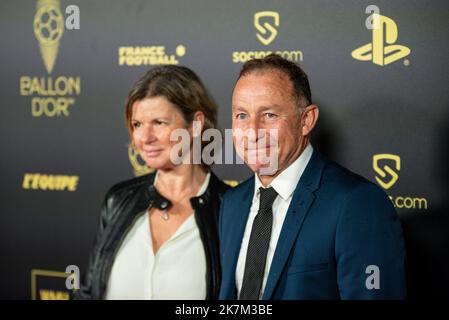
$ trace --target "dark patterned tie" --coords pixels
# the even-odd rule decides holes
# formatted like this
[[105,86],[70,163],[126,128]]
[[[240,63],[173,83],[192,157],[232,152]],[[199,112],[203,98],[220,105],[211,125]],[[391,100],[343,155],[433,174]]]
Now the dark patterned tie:
[[246,261],[242,286],[239,298],[239,300],[258,300],[263,281],[267,256],[271,235],[273,218],[272,205],[277,196],[277,192],[271,187],[269,188],[260,188],[260,204],[258,212],[253,223],[247,251]]

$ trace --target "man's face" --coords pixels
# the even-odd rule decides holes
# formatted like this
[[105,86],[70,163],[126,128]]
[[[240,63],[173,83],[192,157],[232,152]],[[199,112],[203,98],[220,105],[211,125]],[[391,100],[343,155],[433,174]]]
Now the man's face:
[[[267,168],[266,157],[277,157],[277,169],[267,175],[276,175],[290,165],[299,155],[301,151],[301,146],[304,138],[302,134],[301,118],[297,103],[293,95],[293,87],[287,76],[277,71],[256,72],[240,77],[234,89],[232,99],[232,126],[235,144],[237,152],[254,172],[261,173],[261,168]],[[253,135],[242,135],[238,133],[253,131]],[[277,137],[270,133],[277,132]]]

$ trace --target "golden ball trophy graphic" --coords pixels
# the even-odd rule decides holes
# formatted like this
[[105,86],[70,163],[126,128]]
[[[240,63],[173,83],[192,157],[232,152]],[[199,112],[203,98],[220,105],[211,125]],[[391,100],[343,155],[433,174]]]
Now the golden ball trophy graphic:
[[64,21],[62,13],[61,13],[59,0],[38,0],[37,5],[36,12],[33,23],[35,35],[39,43],[41,54],[47,71],[50,75],[52,71],[57,57],[59,45],[59,41],[64,31]]
[[128,154],[129,160],[133,168],[134,174],[136,176],[141,176],[154,171],[154,169],[149,167],[145,164],[142,164],[139,160],[139,154],[136,148],[132,142],[128,146]]

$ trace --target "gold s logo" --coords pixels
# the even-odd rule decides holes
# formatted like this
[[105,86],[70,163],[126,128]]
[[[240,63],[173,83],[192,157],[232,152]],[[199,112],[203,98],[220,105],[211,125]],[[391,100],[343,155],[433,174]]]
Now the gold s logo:
[[[277,30],[278,29],[274,28],[279,26],[279,13],[272,11],[262,11],[254,14],[254,25],[259,33],[256,33],[258,39],[262,44],[267,45],[273,41],[277,35]],[[261,23],[261,18],[273,18],[274,26],[267,22]]]
[[61,13],[59,0],[38,0],[37,5],[36,12],[33,23],[35,35],[39,43],[41,55],[46,69],[49,74],[52,72],[57,56],[59,45],[59,41],[64,31],[64,21],[62,13]]
[[145,164],[141,164],[139,160],[138,161],[139,155],[139,154],[137,150],[134,145],[134,144],[130,143],[128,146],[128,154],[129,160],[134,170],[135,177],[136,176],[141,176],[154,171],[154,169],[150,168]]
[[[378,154],[373,156],[373,168],[376,173],[381,177],[375,176],[375,178],[378,184],[385,189],[389,189],[395,184],[398,179],[398,175],[390,166],[384,165],[382,169],[379,166],[379,162],[382,160],[393,160],[396,171],[400,171],[401,167],[401,161],[399,155],[387,154]],[[390,176],[390,180],[385,182],[380,178],[385,178],[387,176],[387,172]]]
[[396,23],[391,19],[376,13],[372,15],[376,26],[372,28],[372,43],[367,44],[352,51],[351,55],[355,59],[363,61],[371,61],[375,64],[382,66],[387,65],[410,54],[411,50],[406,46],[394,44],[396,42],[398,35],[398,31]]

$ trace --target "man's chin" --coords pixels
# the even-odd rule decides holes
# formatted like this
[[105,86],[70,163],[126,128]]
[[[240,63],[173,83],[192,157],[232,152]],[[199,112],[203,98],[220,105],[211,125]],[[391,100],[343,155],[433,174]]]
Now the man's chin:
[[270,165],[257,163],[255,164],[248,164],[248,167],[255,173],[259,175],[267,176],[271,176],[276,174],[277,172],[277,168],[271,167]]

